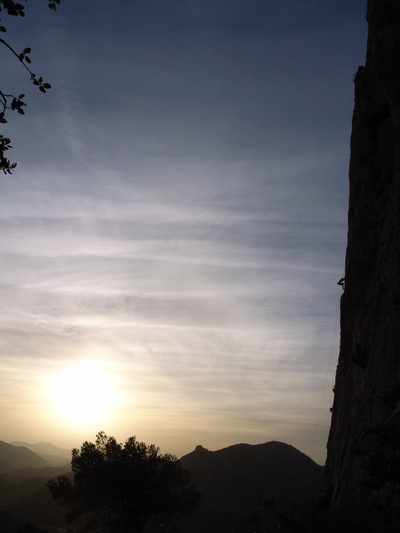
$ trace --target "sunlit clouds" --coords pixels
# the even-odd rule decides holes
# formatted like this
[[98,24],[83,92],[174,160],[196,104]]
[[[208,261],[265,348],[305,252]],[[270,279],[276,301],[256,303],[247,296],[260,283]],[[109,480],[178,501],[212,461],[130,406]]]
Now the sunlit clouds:
[[[239,442],[286,441],[323,463],[330,417],[331,391],[339,342],[338,313],[341,290],[335,283],[343,274],[346,232],[348,150],[352,103],[352,74],[364,57],[364,2],[350,8],[344,1],[329,7],[330,19],[319,2],[308,2],[299,13],[294,2],[209,2],[172,5],[154,0],[135,3],[118,11],[103,1],[94,14],[82,6],[79,16],[66,2],[39,37],[30,25],[20,37],[38,46],[53,86],[48,99],[32,96],[27,116],[9,123],[18,165],[15,176],[2,178],[0,199],[1,269],[0,413],[4,440],[48,440],[64,447],[78,446],[102,429],[120,440],[132,435],[178,455],[190,452],[199,443],[212,450]],[[51,41],[58,57],[45,45]]]
[[[195,183],[188,198],[170,190],[165,194],[159,185],[146,195],[123,183],[124,199],[100,198],[98,205],[83,193],[79,196],[53,192],[51,206],[38,196],[34,206],[24,205],[25,215],[10,216],[2,222],[7,239],[3,246],[4,293],[8,307],[1,324],[9,324],[8,349],[14,361],[24,361],[27,376],[47,377],[60,392],[58,399],[40,396],[45,403],[51,401],[50,420],[58,408],[57,435],[96,430],[96,425],[124,435],[135,431],[182,454],[200,442],[216,447],[239,441],[296,440],[301,434],[303,450],[315,421],[315,404],[321,397],[338,297],[335,270],[328,264],[321,264],[318,247],[305,235],[319,213],[301,212],[301,205],[267,183],[257,190],[265,195],[265,201],[246,196],[238,175],[235,179],[238,195],[232,187],[224,193],[220,182],[205,189]],[[117,384],[118,396],[110,417],[92,405],[98,394],[107,396],[106,386],[99,382],[100,391],[92,391],[89,376],[87,406],[80,390],[82,376],[70,374],[69,365],[79,365],[89,357],[107,366],[107,372]],[[336,239],[329,225],[321,222],[322,227],[315,230],[334,247]],[[324,279],[329,281],[332,298],[319,296]],[[285,200],[294,206],[292,210],[281,210]],[[269,198],[280,198],[275,207]],[[38,418],[46,408],[39,406]],[[87,421],[91,408],[93,421]]]

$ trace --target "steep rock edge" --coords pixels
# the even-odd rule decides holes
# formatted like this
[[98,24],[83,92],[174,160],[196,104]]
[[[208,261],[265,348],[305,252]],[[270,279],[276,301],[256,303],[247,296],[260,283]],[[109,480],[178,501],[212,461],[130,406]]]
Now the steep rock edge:
[[345,286],[341,301],[341,343],[336,378],[335,393],[325,473],[325,486],[331,507],[339,507],[350,502],[366,504],[370,502],[374,509],[383,509],[391,524],[400,520],[400,222],[400,2],[396,0],[369,0],[367,8],[368,34],[366,65],[358,69],[355,79],[355,104],[353,113],[349,178],[348,238],[345,269]]

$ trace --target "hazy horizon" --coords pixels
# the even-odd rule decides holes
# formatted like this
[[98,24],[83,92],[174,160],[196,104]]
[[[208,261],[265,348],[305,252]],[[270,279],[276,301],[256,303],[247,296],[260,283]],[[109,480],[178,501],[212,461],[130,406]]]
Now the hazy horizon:
[[22,68],[3,46],[3,69],[9,69],[1,91],[26,94],[26,116],[11,114],[1,132],[13,139],[9,159],[19,163],[14,174],[0,178],[0,264],[1,282],[0,409],[2,441],[47,441],[68,449],[92,440],[101,429],[121,442],[131,436],[181,457],[200,444],[213,451],[241,442],[257,444],[275,440],[290,444],[323,465],[325,458],[339,340],[339,311],[347,232],[349,146],[353,103],[353,76],[364,61],[367,31],[364,1],[322,3],[318,0],[224,0],[182,1],[140,0],[113,5],[102,0],[93,5],[62,2],[56,13],[28,1],[24,20],[3,20],[8,29],[6,36],[18,50],[30,45],[33,70],[53,85],[45,96],[31,86]]
[[[69,458],[71,457],[73,448],[80,449],[82,445],[86,441],[94,443],[96,442],[96,435],[94,438],[84,439],[86,440],[72,448],[65,448],[58,446],[51,442],[43,441],[34,442],[18,441],[7,442],[5,443],[17,447],[24,447],[29,449],[36,454],[45,458],[51,456],[60,458],[64,457]],[[268,442],[250,444],[243,442],[234,443],[214,450],[211,450],[200,444],[196,445],[193,449],[189,450],[185,453],[177,456],[179,459],[196,451],[199,446],[204,449],[210,452],[216,452],[236,446],[261,446],[275,443],[277,442],[281,444],[290,446],[294,448],[292,445],[275,440],[267,441]],[[167,450],[160,450],[160,453],[171,453]],[[155,444],[149,442],[145,445]],[[108,435],[106,436],[110,437],[113,435]]]

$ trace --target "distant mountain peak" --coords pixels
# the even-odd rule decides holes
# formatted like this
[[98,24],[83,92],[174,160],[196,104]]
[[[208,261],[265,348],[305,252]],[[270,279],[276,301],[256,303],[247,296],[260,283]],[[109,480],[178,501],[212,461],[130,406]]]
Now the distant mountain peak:
[[48,462],[37,454],[23,446],[15,446],[0,440],[0,473],[10,472],[17,469],[29,467],[40,468],[47,466]]
[[202,496],[199,509],[194,512],[193,516],[187,518],[182,529],[193,533],[223,531],[227,523],[235,523],[239,517],[249,516],[256,511],[262,513],[265,511],[261,502],[263,498],[273,498],[279,505],[291,500],[303,501],[317,499],[322,484],[324,467],[318,465],[310,458],[292,446],[278,441],[272,441],[260,444],[249,444],[243,443],[235,444],[219,450],[211,451],[199,445],[191,452],[180,459],[183,468],[191,473],[191,481]]
[[205,448],[201,445],[197,445],[194,451],[199,453],[204,452],[209,452],[209,450]]
[[66,458],[70,458],[71,454],[71,451],[57,446],[49,442],[43,441],[36,443],[32,443],[17,441],[13,441],[10,445],[17,446],[22,446],[27,448],[40,455],[50,455],[62,457]]

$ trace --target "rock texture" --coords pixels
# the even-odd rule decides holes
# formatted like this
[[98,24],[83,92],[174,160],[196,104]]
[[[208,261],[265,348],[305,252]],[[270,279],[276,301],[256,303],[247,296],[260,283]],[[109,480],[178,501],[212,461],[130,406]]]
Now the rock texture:
[[392,524],[400,519],[400,4],[399,0],[369,0],[367,10],[368,32],[367,54],[365,67],[360,67],[355,77],[355,105],[353,115],[349,177],[350,187],[345,282],[341,303],[341,342],[326,466],[325,483],[332,507],[344,505],[349,501],[371,503],[373,509],[381,509]]

